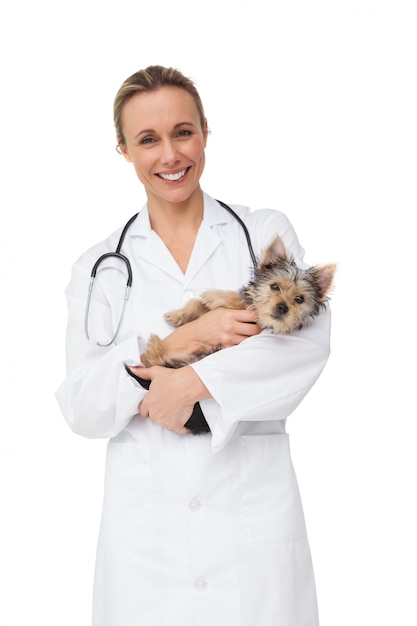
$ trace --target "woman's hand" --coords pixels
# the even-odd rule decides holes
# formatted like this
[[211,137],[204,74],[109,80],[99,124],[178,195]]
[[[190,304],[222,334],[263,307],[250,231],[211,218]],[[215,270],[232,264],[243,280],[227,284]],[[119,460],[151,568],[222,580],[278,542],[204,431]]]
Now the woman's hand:
[[255,311],[248,309],[237,310],[233,309],[219,308],[208,312],[198,319],[188,323],[176,329],[163,340],[167,352],[173,354],[191,354],[203,351],[202,347],[207,347],[209,352],[219,347],[224,348],[236,345],[247,338],[258,334],[261,329],[257,325]]
[[191,367],[185,367],[178,369],[173,369],[157,366],[149,368],[130,367],[131,371],[138,376],[146,380],[150,380],[151,384],[148,392],[138,407],[139,412],[142,417],[151,419],[166,429],[182,434],[190,432],[184,426],[191,415],[196,402],[204,398],[209,398],[210,394],[200,379]]

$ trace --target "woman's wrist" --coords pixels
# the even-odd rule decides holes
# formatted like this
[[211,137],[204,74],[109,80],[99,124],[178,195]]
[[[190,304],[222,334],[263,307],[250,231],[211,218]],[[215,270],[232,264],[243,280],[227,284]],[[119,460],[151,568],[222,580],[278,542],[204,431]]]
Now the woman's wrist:
[[179,387],[183,390],[184,398],[191,403],[195,403],[205,399],[211,398],[211,394],[192,367],[187,366],[177,370],[178,374],[178,381]]
[[191,322],[176,329],[170,334],[162,340],[165,348],[168,354],[195,354],[201,352],[202,346],[201,340],[194,336],[193,330],[194,324]]

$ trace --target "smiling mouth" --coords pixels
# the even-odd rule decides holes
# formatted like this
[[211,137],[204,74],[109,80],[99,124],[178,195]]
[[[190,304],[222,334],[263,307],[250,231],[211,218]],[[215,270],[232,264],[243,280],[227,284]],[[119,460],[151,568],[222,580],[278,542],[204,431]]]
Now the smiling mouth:
[[184,177],[190,168],[189,167],[175,173],[165,174],[159,173],[158,176],[167,181],[177,181]]

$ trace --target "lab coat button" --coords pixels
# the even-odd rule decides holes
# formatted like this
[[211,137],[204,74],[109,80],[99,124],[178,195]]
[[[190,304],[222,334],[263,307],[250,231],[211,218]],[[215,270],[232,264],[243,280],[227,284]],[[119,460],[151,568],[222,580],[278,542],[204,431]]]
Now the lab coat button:
[[200,577],[195,580],[195,584],[194,585],[196,590],[198,591],[202,591],[206,590],[207,586],[207,583],[204,577]]
[[189,507],[190,511],[194,512],[198,512],[201,508],[201,501],[196,497],[195,497],[191,499],[189,503]]
[[195,297],[193,292],[189,290],[185,290],[182,295],[182,299],[183,301],[187,301]]

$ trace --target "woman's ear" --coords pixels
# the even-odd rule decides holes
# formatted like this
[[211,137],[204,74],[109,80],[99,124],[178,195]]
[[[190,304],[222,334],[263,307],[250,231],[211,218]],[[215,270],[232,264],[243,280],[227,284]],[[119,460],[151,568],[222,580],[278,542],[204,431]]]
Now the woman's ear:
[[131,159],[128,152],[127,148],[125,144],[121,142],[120,138],[118,137],[117,151],[124,156],[125,159],[129,162],[131,162]]
[[204,144],[204,149],[206,146],[208,135],[210,132],[209,128],[208,127],[208,123],[207,119],[205,119],[205,123],[203,128]]

